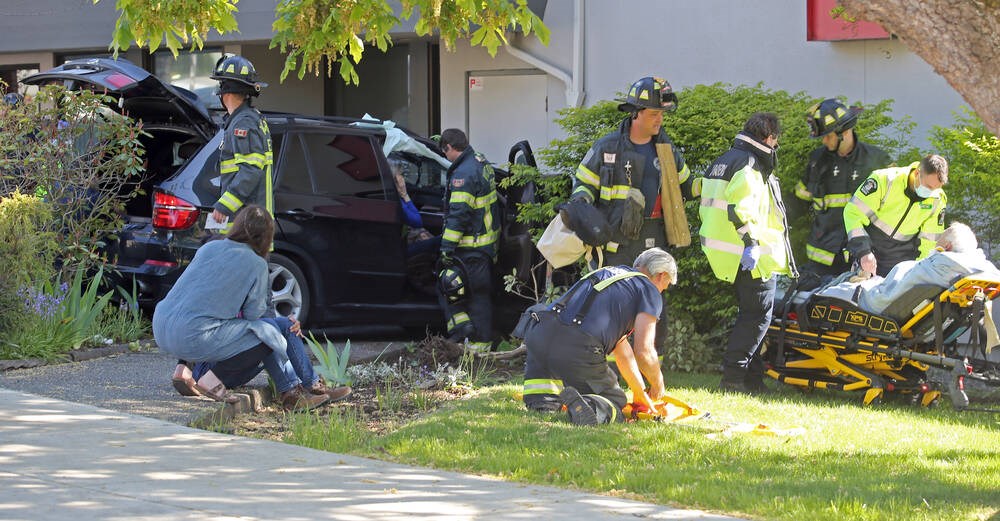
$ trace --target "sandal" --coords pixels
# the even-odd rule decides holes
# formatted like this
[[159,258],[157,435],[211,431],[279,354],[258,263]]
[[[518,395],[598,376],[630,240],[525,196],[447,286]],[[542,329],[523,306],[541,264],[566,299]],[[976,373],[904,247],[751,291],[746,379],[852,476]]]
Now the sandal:
[[239,401],[239,398],[228,391],[225,386],[215,375],[212,371],[207,371],[195,385],[196,390],[200,392],[201,394],[219,402],[230,403],[235,403]]
[[175,369],[172,379],[173,386],[177,392],[183,396],[200,396],[201,394],[197,388],[190,368],[184,364],[178,364]]

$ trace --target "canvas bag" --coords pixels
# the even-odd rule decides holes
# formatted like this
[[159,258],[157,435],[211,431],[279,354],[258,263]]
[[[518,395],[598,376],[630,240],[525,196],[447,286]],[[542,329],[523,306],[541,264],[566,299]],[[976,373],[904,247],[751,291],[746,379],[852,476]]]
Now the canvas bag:
[[587,253],[589,248],[575,233],[566,226],[560,214],[556,214],[543,233],[536,246],[546,260],[555,268],[560,268],[572,264]]

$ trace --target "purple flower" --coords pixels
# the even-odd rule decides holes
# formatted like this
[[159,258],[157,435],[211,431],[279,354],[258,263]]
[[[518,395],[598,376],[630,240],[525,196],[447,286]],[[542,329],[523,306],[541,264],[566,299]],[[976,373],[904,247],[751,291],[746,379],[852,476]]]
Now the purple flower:
[[47,319],[55,317],[61,314],[62,304],[66,296],[68,286],[64,283],[60,288],[59,294],[55,295],[51,295],[42,290],[40,290],[30,287],[22,287],[17,294],[19,298],[23,299],[25,309],[36,316],[43,319]]

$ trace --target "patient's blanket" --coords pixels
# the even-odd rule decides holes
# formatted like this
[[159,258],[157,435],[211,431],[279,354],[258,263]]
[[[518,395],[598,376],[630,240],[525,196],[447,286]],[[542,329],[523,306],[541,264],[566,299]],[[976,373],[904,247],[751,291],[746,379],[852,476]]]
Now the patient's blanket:
[[872,313],[881,314],[913,287],[927,285],[931,285],[946,289],[957,279],[979,272],[997,273],[996,269],[980,248],[970,252],[959,253],[947,252],[935,252],[928,257],[918,261],[904,261],[894,266],[884,279],[876,276],[859,283],[855,283],[845,280],[823,289],[817,294],[834,297],[853,302],[863,309]]

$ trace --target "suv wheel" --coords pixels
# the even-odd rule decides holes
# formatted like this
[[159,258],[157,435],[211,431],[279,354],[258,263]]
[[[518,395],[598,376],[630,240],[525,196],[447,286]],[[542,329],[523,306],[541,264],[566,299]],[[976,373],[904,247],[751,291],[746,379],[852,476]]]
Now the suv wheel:
[[308,319],[310,304],[309,288],[305,277],[301,269],[289,258],[277,253],[271,253],[269,257],[269,282],[272,294],[272,304],[277,316],[286,317],[294,314],[304,325]]

